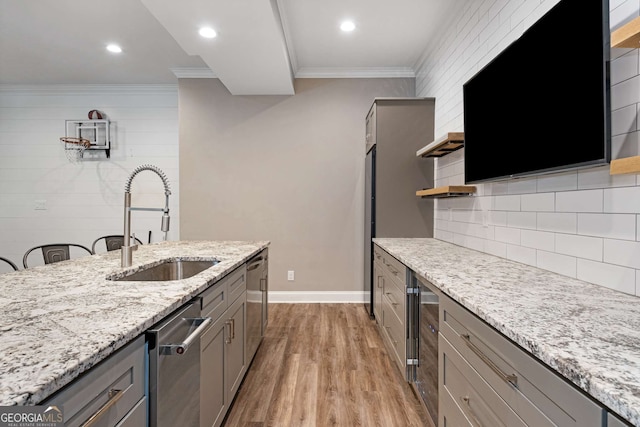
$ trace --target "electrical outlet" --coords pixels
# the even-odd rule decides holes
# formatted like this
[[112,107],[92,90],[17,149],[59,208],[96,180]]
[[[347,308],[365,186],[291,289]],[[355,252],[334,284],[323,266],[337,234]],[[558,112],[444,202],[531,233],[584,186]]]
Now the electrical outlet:
[[37,210],[45,210],[47,209],[46,204],[46,200],[42,200],[35,200],[34,203],[34,209]]
[[294,281],[294,272],[293,270],[289,270],[287,274],[287,277],[288,281]]

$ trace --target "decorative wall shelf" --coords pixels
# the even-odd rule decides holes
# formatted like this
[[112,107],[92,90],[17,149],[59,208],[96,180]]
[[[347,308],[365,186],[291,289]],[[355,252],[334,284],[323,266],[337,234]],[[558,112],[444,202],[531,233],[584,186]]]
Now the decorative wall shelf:
[[455,186],[448,186],[429,189],[425,189],[416,191],[416,196],[424,198],[439,198],[454,197],[469,196],[473,195],[477,191],[475,186]]
[[457,150],[464,146],[464,132],[450,132],[429,144],[416,152],[417,157],[441,157]]
[[610,163],[610,175],[631,174],[640,174],[640,156],[634,156],[630,157],[612,160]]
[[611,33],[611,48],[640,48],[640,17],[637,17]]

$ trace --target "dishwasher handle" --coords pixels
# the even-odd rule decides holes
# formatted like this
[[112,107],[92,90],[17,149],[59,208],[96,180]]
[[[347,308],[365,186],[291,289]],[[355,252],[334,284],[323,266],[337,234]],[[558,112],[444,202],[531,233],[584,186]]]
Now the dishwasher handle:
[[211,317],[206,317],[204,318],[198,318],[188,319],[194,322],[194,324],[198,324],[197,328],[181,343],[177,344],[171,344],[161,345],[159,349],[162,355],[181,355],[186,353],[189,347],[193,342],[197,338],[210,326],[213,321]]

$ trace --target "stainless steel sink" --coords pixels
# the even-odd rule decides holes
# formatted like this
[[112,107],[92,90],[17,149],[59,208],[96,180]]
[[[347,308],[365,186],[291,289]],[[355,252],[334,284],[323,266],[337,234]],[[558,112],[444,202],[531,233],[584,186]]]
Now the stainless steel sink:
[[121,281],[164,281],[179,280],[189,278],[213,266],[219,262],[218,260],[201,261],[185,260],[169,260],[162,263],[144,269],[123,277],[115,278],[111,278],[108,280]]

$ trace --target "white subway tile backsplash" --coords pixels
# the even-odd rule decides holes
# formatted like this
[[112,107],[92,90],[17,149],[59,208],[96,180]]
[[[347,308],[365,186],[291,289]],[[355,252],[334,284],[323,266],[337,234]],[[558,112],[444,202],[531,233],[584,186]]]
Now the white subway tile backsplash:
[[555,209],[555,193],[537,193],[535,194],[528,194],[522,195],[521,200],[521,207],[522,211],[537,212],[553,212]]
[[598,261],[603,261],[603,239],[594,237],[582,236],[574,234],[568,234],[556,233],[555,238],[555,252],[557,253]]
[[514,261],[533,266],[537,265],[536,264],[536,250],[534,249],[522,246],[507,244],[507,253],[506,258]]
[[583,259],[578,259],[577,264],[577,278],[588,282],[619,291],[634,295],[636,287],[635,270],[633,268],[629,268],[608,264],[601,263]]
[[549,175],[543,175],[538,178],[537,187],[537,191],[540,192],[566,191],[575,190],[577,189],[577,172],[574,171],[568,172]]
[[578,173],[578,189],[584,189],[607,188],[636,185],[636,178],[634,174],[610,175],[610,165],[581,170]]
[[611,60],[610,65],[610,74],[611,84],[614,85],[639,75],[638,64],[638,49],[633,49],[623,55]]
[[578,222],[577,233],[580,235],[626,240],[636,240],[636,215],[630,214],[591,214],[586,213],[582,214],[578,214]]
[[489,211],[488,214],[488,222],[490,225],[506,227],[507,225],[507,216],[508,212],[500,211]]
[[577,273],[577,259],[574,257],[545,251],[537,250],[537,267],[570,277],[576,277]]
[[536,193],[537,189],[537,182],[535,178],[521,178],[511,181],[507,181],[508,190],[508,194],[519,194]]
[[639,136],[637,131],[633,131],[628,133],[612,136],[611,141],[611,155],[612,159],[615,159],[633,156],[640,154],[639,143]]
[[620,188],[604,189],[604,213],[635,213],[640,212],[640,187],[622,187]]
[[[456,217],[461,221],[454,222],[444,221],[453,232],[447,232],[436,229],[435,236],[440,239],[505,258],[535,265],[540,268],[632,294],[640,290],[640,191],[637,174],[610,176],[608,164],[591,168],[475,185],[478,189],[476,196],[440,205],[467,212]],[[432,42],[423,55],[416,79],[417,96],[432,96],[438,99],[436,107],[436,134],[463,130],[462,85],[534,21],[556,4],[558,0],[526,2],[519,0],[482,0],[477,2],[466,2],[458,21],[439,34],[439,39]],[[611,49],[612,115],[612,159],[640,154],[640,49]],[[636,0],[611,0],[611,29],[640,15],[640,2]],[[436,163],[436,176],[455,177],[456,183],[464,183],[464,150],[459,150],[458,157],[441,163],[447,170],[440,171]],[[579,141],[565,141],[574,144],[579,150]],[[461,166],[459,170],[452,169],[453,164]]]
[[621,108],[633,105],[638,102],[638,95],[640,88],[640,76],[636,75],[634,77],[624,80],[617,84],[611,86],[611,110],[615,111]]
[[537,214],[537,230],[544,231],[555,232],[572,234],[577,232],[577,214],[573,213],[549,213],[541,212]]
[[537,214],[534,212],[507,212],[507,227],[513,228],[528,229],[535,230],[537,226]]
[[520,196],[518,195],[509,195],[507,196],[494,196],[494,200],[493,207],[494,210],[503,211],[521,211]]
[[521,245],[521,230],[512,228],[502,227],[495,227],[494,231],[495,235],[495,240],[499,242],[510,243],[510,244]]
[[538,231],[530,230],[521,230],[521,245],[526,247],[543,250],[551,252],[555,252],[555,233]]
[[604,262],[617,265],[638,269],[640,268],[640,242],[609,239],[604,239]]
[[591,212],[598,213],[603,211],[603,190],[597,189],[599,190],[584,190],[578,191],[556,192],[556,212]]
[[485,243],[485,251],[490,254],[503,258],[507,258],[507,243],[499,242],[495,240],[487,240]]

